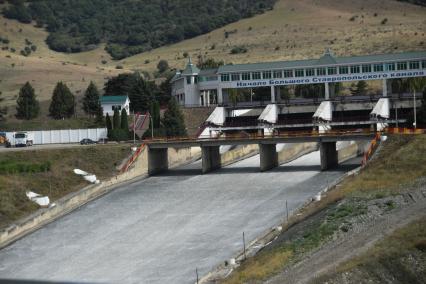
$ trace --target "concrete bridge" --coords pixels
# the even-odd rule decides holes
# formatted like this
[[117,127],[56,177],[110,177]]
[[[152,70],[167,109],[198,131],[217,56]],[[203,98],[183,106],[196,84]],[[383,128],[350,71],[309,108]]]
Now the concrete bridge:
[[338,165],[338,156],[336,148],[336,142],[341,141],[350,141],[371,140],[376,134],[376,132],[337,131],[328,133],[310,132],[295,133],[284,135],[261,136],[255,135],[250,135],[246,137],[232,137],[232,136],[216,138],[202,139],[181,139],[155,140],[147,141],[148,151],[148,169],[149,175],[155,175],[168,170],[168,148],[177,148],[200,147],[202,151],[202,173],[208,173],[221,167],[220,146],[225,145],[241,145],[258,144],[260,157],[260,171],[267,171],[278,166],[278,157],[276,149],[276,145],[280,143],[294,143],[315,142],[319,143],[321,159],[321,170],[327,170]]

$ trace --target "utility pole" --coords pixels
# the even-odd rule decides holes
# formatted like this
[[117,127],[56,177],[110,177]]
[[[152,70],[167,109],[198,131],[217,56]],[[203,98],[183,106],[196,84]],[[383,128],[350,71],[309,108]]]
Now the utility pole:
[[414,101],[414,122],[413,124],[415,130],[417,126],[416,108],[416,92],[415,90],[413,91],[414,97],[413,95]]
[[151,114],[152,113],[149,113],[151,124],[151,137],[153,141],[154,135],[154,129],[153,118]]
[[136,135],[135,131],[136,125],[135,126],[136,121],[135,117],[135,113],[133,110],[133,143],[135,146]]
[[288,223],[289,218],[288,205],[287,199],[286,201],[286,218]]
[[244,259],[248,258],[246,256],[246,251],[245,238],[245,234],[243,231],[243,245]]

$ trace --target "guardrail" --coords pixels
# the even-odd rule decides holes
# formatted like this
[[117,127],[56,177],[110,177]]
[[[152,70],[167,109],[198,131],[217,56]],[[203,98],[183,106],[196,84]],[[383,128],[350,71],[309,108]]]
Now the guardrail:
[[374,135],[377,133],[368,129],[353,129],[351,130],[345,129],[343,130],[336,130],[325,132],[320,132],[316,130],[308,131],[295,131],[283,133],[271,133],[270,135],[266,135],[257,133],[250,133],[228,134],[224,137],[199,137],[201,138],[193,137],[160,137],[152,139],[148,139],[144,140],[144,143],[147,144],[170,142],[192,142],[213,141],[211,140],[220,141],[224,141],[246,139],[260,139],[283,138],[313,137],[343,136],[368,135]]
[[137,159],[142,152],[146,145],[144,144],[143,143],[129,159],[121,169],[120,172],[120,174],[127,172],[130,167]]
[[369,149],[365,152],[362,163],[363,168],[371,158],[375,152],[378,146],[381,139],[381,134],[379,133],[377,133],[375,137],[371,142]]

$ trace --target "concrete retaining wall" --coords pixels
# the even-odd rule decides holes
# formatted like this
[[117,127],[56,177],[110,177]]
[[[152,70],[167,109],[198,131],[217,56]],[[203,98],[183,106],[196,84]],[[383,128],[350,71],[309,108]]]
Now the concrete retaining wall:
[[235,149],[226,152],[221,155],[221,163],[222,167],[223,167],[247,158],[258,154],[259,152],[259,148],[257,144],[252,144],[254,145],[246,145],[238,147]]
[[282,150],[278,152],[278,163],[281,164],[287,163],[300,157],[311,152],[316,151],[320,148],[318,148],[318,143],[299,143],[295,144],[285,144],[283,149]]
[[[45,209],[41,209],[24,219],[20,220],[8,228],[0,232],[0,249],[22,237],[84,205],[92,200],[97,198],[111,191],[118,185],[132,182],[136,179],[140,179],[148,176],[148,151],[145,147],[139,157],[127,172],[112,178],[97,185],[91,185],[84,188],[77,192],[68,195],[55,202],[56,206]],[[307,153],[318,150],[318,143],[303,143],[301,144],[287,144],[278,154],[280,164],[288,162],[297,158]],[[195,161],[201,157],[201,152],[200,148],[188,148],[186,149],[169,149],[168,156],[170,168],[175,167]],[[251,156],[258,154],[259,149],[257,145],[246,145],[227,152],[221,155],[222,167]],[[364,146],[357,143],[344,148],[339,151],[339,160],[346,159],[356,156],[362,150]]]
[[347,143],[342,145],[338,145],[338,162],[341,163],[358,156],[362,155],[365,151],[368,146],[369,142],[349,142]]

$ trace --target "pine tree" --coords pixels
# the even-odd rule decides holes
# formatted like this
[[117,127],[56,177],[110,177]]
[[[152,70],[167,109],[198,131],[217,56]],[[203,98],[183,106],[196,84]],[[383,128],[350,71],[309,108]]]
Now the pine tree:
[[37,117],[39,113],[40,108],[33,88],[29,82],[27,82],[20,90],[19,95],[17,101],[17,106],[16,108],[17,112],[16,117],[20,119],[24,119],[29,120]]
[[122,109],[121,114],[121,126],[120,128],[124,130],[127,130],[127,132],[129,128],[128,121],[128,117],[126,109]]
[[51,103],[49,108],[50,116],[56,119],[60,119],[69,118],[74,114],[75,110],[75,100],[74,96],[66,85],[62,82],[58,82],[54,90]]
[[99,92],[95,84],[91,81],[85,93],[83,100],[83,108],[86,114],[88,114],[92,116],[95,116],[99,114],[99,110],[101,109],[100,98]]
[[101,106],[97,111],[96,115],[95,113],[96,118],[96,122],[100,125],[105,123],[103,112],[103,108]]
[[113,121],[113,129],[119,129],[121,128],[120,113],[118,109],[117,108],[114,110]]
[[[8,108],[4,106],[1,106],[0,109],[0,120],[3,120],[5,115],[7,114]],[[2,96],[2,92],[0,90],[0,103],[5,100],[3,99],[5,98],[1,97]]]
[[367,88],[368,86],[366,82],[364,81],[357,81],[359,82],[355,85],[351,85],[353,86],[351,90],[353,94],[353,95],[360,96],[365,96],[367,93]]
[[108,113],[106,115],[106,129],[107,127],[108,132],[113,129],[113,128],[112,124],[111,119]]
[[160,128],[161,124],[160,111],[160,106],[159,102],[155,101],[152,104],[151,108],[151,112],[154,129],[156,129]]
[[419,124],[423,127],[425,127],[426,125],[426,88],[424,88],[423,92],[422,103],[419,109],[418,114],[417,121],[418,119],[418,124]]
[[163,124],[165,128],[166,132],[167,137],[186,136],[187,134],[186,129],[184,121],[183,115],[175,99],[173,97],[169,102],[167,111],[164,113]]

